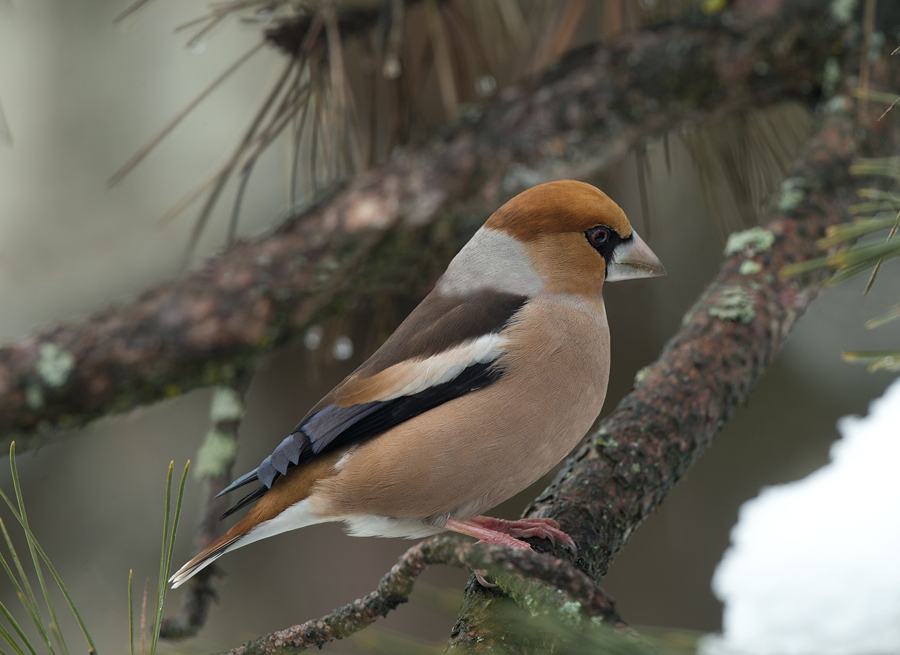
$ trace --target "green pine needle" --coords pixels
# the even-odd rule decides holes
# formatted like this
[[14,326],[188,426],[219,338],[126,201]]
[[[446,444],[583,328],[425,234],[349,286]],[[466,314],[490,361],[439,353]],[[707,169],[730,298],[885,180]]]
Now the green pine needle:
[[849,167],[852,175],[870,175],[894,178],[900,181],[900,157],[889,157],[887,158],[861,159]]
[[[0,605],[0,611],[6,619],[18,636],[20,641],[27,647],[31,655],[37,655],[36,651],[18,623],[2,602]],[[24,655],[24,653],[13,639],[9,632],[0,625],[1,637],[20,655]]]
[[866,324],[866,328],[873,329],[884,325],[895,320],[900,319],[900,305],[896,305],[892,309],[885,313],[868,321]]
[[[96,647],[79,612],[68,590],[50,559],[39,543],[30,528],[28,521],[15,459],[15,441],[10,445],[10,463],[13,485],[18,505],[18,511],[6,494],[0,489],[0,494],[19,523],[25,535],[32,557],[36,573],[52,620],[47,627],[59,644],[64,653],[69,654],[64,638],[59,629],[59,623],[51,602],[48,590],[43,577],[41,561],[43,561],[64,597],[78,624],[91,650],[96,653]],[[48,648],[48,652],[53,652],[48,636],[38,611],[36,600],[13,548],[5,527],[3,527],[4,536],[16,563],[31,605],[29,612],[38,629]],[[20,591],[20,598],[26,597]],[[4,561],[4,568],[9,571]]]
[[816,245],[821,249],[827,249],[840,244],[846,241],[853,240],[872,233],[891,228],[896,222],[894,218],[865,218],[849,223],[845,223],[830,227],[826,232],[826,237],[818,240]]
[[900,371],[900,350],[889,350],[885,351],[847,351],[842,354],[842,360],[855,363],[868,363],[868,368],[870,372],[884,370],[896,372]]
[[171,534],[169,530],[171,509],[171,497],[172,477],[174,466],[174,461],[169,464],[166,485],[165,514],[157,597],[157,603],[152,632],[150,655],[155,655],[161,626],[163,609],[167,595],[173,552],[182,506],[185,485],[190,464],[190,460],[186,463],[179,486],[172,525]]
[[134,633],[133,610],[133,588],[132,584],[133,574],[133,569],[129,571],[127,597],[128,595],[128,610],[129,632],[130,655],[134,655]]

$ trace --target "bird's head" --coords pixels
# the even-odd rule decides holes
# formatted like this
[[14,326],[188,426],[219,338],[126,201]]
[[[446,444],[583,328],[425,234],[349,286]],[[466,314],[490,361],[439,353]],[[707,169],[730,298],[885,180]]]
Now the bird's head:
[[666,275],[665,269],[659,260],[633,229],[623,210],[602,191],[587,183],[567,180],[543,184],[524,191],[497,210],[485,224],[485,228],[506,233],[524,246],[535,269],[543,279],[546,291],[587,295],[599,294],[604,282]]

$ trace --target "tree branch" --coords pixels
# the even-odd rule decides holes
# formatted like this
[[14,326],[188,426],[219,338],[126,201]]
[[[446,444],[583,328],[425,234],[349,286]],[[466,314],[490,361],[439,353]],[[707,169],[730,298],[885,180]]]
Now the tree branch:
[[[578,612],[586,618],[600,617],[614,624],[623,624],[615,611],[613,602],[592,579],[566,561],[535,551],[511,551],[501,547],[467,542],[455,536],[441,535],[426,540],[410,548],[381,580],[373,592],[318,619],[267,635],[230,651],[228,655],[286,655],[322,645],[330,641],[346,638],[371,624],[409,599],[416,578],[430,565],[445,564],[462,568],[475,568],[493,570],[500,587],[519,601],[528,595],[562,612],[568,601],[578,603]],[[523,579],[521,575],[551,586],[549,587]]]
[[[216,387],[212,397],[210,412],[211,426],[198,452],[195,474],[202,482],[202,500],[194,540],[194,550],[199,553],[213,543],[222,533],[221,516],[228,506],[227,498],[216,498],[217,494],[233,480],[232,471],[238,451],[238,431],[245,412],[244,399],[255,370],[254,368],[237,372],[230,385]],[[190,579],[176,617],[163,619],[160,630],[160,637],[167,639],[182,639],[195,635],[205,623],[211,602],[218,597],[212,581],[219,573],[218,565],[212,564]]]
[[148,292],[132,303],[112,307],[81,322],[55,327],[0,349],[0,445],[15,437],[24,450],[36,444],[36,437],[56,430],[81,426],[101,416],[156,402],[198,387],[231,383],[237,371],[265,352],[296,340],[310,324],[354,307],[372,293],[421,294],[470,235],[501,202],[526,187],[552,179],[589,177],[620,160],[642,139],[661,134],[678,125],[715,119],[792,98],[813,98],[820,92],[819,74],[847,26],[834,22],[823,1],[791,0],[771,20],[743,24],[735,15],[726,28],[722,16],[690,17],[680,23],[623,37],[608,47],[588,47],[569,56],[552,72],[506,91],[486,111],[472,110],[464,121],[436,135],[420,147],[401,153],[381,169],[365,174],[290,220],[271,236],[237,246],[186,277]]
[[[573,564],[598,581],[606,572],[611,559],[623,547],[640,523],[656,509],[671,488],[701,455],[737,407],[747,403],[755,385],[817,293],[827,273],[819,273],[803,279],[782,279],[778,273],[784,266],[816,255],[816,240],[825,235],[826,227],[850,219],[849,206],[855,201],[857,188],[872,181],[850,178],[849,167],[858,156],[886,156],[895,154],[900,144],[900,129],[882,124],[866,132],[856,125],[854,105],[849,98],[838,96],[824,105],[820,130],[799,155],[765,219],[765,227],[731,235],[720,272],[685,318],[682,329],[668,342],[658,360],[639,375],[634,389],[601,424],[599,429],[566,464],[552,484],[531,504],[526,516],[554,518],[576,541],[580,554]],[[497,631],[496,610],[483,602],[484,591],[470,585],[447,652],[482,652],[495,647],[501,651],[528,652],[512,632]],[[556,555],[566,557],[566,550],[557,546]]]

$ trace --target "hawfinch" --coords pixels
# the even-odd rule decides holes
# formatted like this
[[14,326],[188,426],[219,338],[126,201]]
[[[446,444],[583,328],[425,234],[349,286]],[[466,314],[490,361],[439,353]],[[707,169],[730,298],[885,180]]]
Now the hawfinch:
[[222,494],[254,482],[259,485],[224,515],[253,503],[252,509],[223,536],[181,568],[170,580],[175,588],[228,551],[283,532],[327,521],[342,521],[351,535],[420,538],[448,530],[511,547],[530,548],[520,537],[555,538],[572,547],[572,540],[550,519],[499,520],[479,515],[536,482],[573,449],[599,414],[606,394],[610,362],[609,329],[601,290],[605,282],[665,275],[663,265],[635,232],[619,206],[594,186],[574,180],[539,185],[518,195],[495,212],[452,261],[434,289],[368,360],[326,395],[258,467],[234,481]]

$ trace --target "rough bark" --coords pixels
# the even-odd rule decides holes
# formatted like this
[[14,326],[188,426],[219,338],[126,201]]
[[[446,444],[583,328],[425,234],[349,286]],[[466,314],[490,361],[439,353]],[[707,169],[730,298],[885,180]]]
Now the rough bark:
[[[850,176],[849,169],[856,158],[894,156],[900,143],[900,132],[893,123],[878,123],[861,129],[850,97],[835,97],[820,109],[821,127],[796,160],[765,218],[764,227],[733,235],[726,249],[726,259],[717,276],[685,317],[682,328],[666,345],[658,360],[639,374],[634,390],[627,395],[526,511],[528,517],[553,517],[575,540],[580,551],[573,564],[598,581],[606,572],[610,561],[704,451],[735,409],[747,402],[757,382],[815,296],[826,274],[821,273],[800,279],[785,279],[778,274],[782,267],[817,255],[816,240],[824,236],[827,226],[851,219],[849,207],[857,198],[856,189],[878,183]],[[534,647],[511,632],[497,629],[495,605],[484,601],[497,593],[469,585],[458,622],[452,632],[447,652],[532,652]],[[564,548],[555,548],[557,557],[568,557]],[[880,78],[884,81],[887,65],[882,61]]]
[[[524,598],[529,597],[535,603],[564,612],[568,612],[575,602],[575,615],[588,619],[598,617],[614,624],[620,622],[612,601],[591,578],[568,563],[548,555],[531,551],[510,551],[498,546],[476,545],[454,536],[442,535],[425,540],[410,548],[381,580],[373,592],[320,618],[267,635],[229,651],[229,655],[285,655],[302,651],[314,646],[321,648],[326,642],[345,638],[371,624],[409,599],[416,578],[430,565],[445,564],[462,568],[479,568],[493,572],[498,586],[512,598],[524,603]],[[532,581],[547,583],[542,586]]]
[[239,245],[198,270],[124,305],[114,306],[81,322],[54,327],[0,349],[0,443],[16,438],[23,450],[55,430],[81,426],[97,418],[161,400],[201,386],[227,384],[256,358],[299,337],[310,324],[351,308],[372,293],[422,294],[454,253],[496,206],[522,189],[551,179],[589,177],[618,161],[644,138],[660,135],[676,126],[709,121],[788,99],[818,99],[826,61],[852,49],[852,28],[833,17],[825,1],[785,1],[777,17],[744,23],[736,12],[691,16],[679,23],[623,37],[609,46],[596,46],[573,53],[547,74],[506,91],[489,107],[471,110],[464,120],[328,196],[265,238]]

